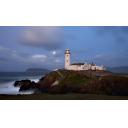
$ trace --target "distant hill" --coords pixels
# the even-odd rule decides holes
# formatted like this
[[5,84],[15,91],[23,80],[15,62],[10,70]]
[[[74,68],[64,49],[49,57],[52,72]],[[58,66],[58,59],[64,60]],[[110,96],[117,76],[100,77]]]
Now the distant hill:
[[123,73],[128,74],[128,66],[123,66],[119,67],[108,68],[106,69],[114,73]]
[[25,71],[26,73],[37,74],[45,74],[50,72],[51,71],[47,69],[37,68],[30,68]]

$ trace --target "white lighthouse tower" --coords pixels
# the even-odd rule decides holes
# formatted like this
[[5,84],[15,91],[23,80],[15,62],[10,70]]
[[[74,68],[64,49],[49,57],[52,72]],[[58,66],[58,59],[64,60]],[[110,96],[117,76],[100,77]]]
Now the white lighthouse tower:
[[69,69],[70,65],[70,54],[71,56],[70,51],[68,48],[65,52],[65,69]]

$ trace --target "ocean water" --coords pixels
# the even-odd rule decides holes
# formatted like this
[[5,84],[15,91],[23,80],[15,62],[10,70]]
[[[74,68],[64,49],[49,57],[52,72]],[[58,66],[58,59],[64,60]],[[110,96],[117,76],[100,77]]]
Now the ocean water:
[[0,75],[0,94],[7,94],[11,95],[24,94],[31,94],[35,92],[33,90],[29,91],[25,91],[19,92],[20,87],[19,89],[19,87],[14,87],[13,85],[15,81],[19,80],[23,80],[28,79],[33,81],[38,82],[38,80],[44,75],[30,74],[19,72],[8,72],[4,73],[6,72],[1,72]]

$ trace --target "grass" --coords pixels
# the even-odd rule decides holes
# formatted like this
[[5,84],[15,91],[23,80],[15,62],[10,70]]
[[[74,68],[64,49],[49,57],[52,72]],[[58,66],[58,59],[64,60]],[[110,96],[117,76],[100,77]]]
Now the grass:
[[83,85],[89,81],[90,80],[85,78],[87,77],[84,77],[76,75],[68,75],[70,76],[66,76],[64,79],[60,81],[60,85],[65,85],[63,84],[72,85]]

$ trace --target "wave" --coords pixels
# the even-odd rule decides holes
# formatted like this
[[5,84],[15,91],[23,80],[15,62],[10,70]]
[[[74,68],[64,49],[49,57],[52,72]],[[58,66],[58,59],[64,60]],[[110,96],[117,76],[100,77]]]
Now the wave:
[[8,82],[0,84],[0,94],[18,94],[19,90],[19,87],[14,87],[13,85],[14,81],[10,82]]
[[[14,87],[13,85],[15,81],[12,81],[8,82],[0,83],[0,94],[5,94],[14,95],[21,94],[21,95],[25,94],[25,95],[29,94],[33,94],[35,92],[33,90],[27,91],[25,91],[19,92],[20,87]],[[29,80],[37,82],[40,80],[36,78],[37,79],[34,78]]]

